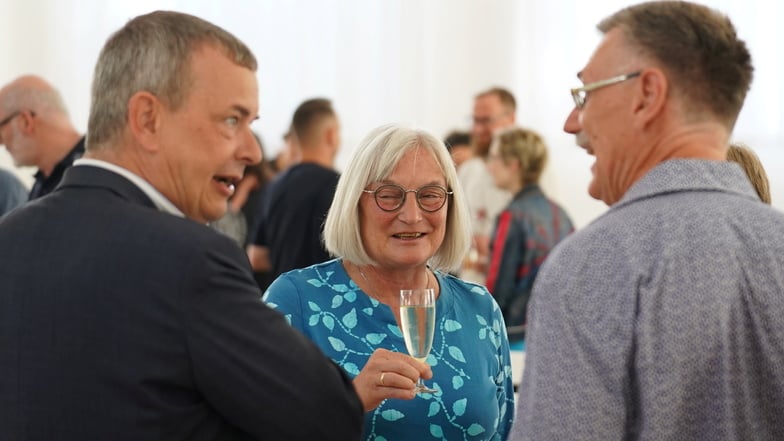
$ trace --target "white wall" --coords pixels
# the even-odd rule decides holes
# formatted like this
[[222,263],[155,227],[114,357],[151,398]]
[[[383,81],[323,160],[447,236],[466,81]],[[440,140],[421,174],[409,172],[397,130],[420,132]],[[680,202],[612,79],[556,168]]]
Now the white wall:
[[[565,206],[580,227],[605,210],[604,204],[589,198],[586,191],[592,161],[560,128],[572,105],[568,89],[579,84],[574,74],[581,69],[600,38],[594,27],[599,19],[632,2],[619,0],[592,1],[566,0],[241,0],[222,2],[202,0],[71,0],[0,0],[0,27],[4,30],[0,45],[0,85],[28,72],[43,76],[61,90],[78,129],[86,130],[92,69],[100,49],[107,37],[133,16],[157,9],[172,9],[192,13],[221,25],[245,41],[254,51],[260,63],[259,71],[261,114],[257,127],[270,154],[276,152],[293,110],[303,100],[318,95],[332,99],[343,121],[343,149],[337,161],[342,168],[351,150],[370,129],[382,123],[398,121],[415,124],[442,135],[455,128],[468,128],[473,94],[492,85],[508,86],[519,100],[518,122],[541,132],[549,143],[553,160],[543,179],[545,189]],[[775,2],[715,0],[705,2],[728,12],[751,49],[756,65],[755,81],[733,137],[755,148],[771,177],[773,204],[784,209],[784,180],[778,172],[784,164],[784,92],[780,78],[784,78],[784,60],[779,46],[784,37],[780,24],[784,18],[784,8]],[[13,167],[4,149],[0,154],[0,166]],[[33,170],[17,170],[29,184]]]

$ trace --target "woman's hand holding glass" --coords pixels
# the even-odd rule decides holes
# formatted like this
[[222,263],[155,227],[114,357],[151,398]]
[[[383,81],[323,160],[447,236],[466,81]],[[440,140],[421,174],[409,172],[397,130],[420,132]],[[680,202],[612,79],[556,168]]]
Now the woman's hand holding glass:
[[376,408],[382,401],[389,398],[404,399],[413,399],[416,395],[416,383],[421,378],[428,379],[432,378],[432,371],[428,365],[417,360],[405,353],[395,352],[380,348],[373,352],[364,367],[354,379],[354,386],[362,402],[365,412]]

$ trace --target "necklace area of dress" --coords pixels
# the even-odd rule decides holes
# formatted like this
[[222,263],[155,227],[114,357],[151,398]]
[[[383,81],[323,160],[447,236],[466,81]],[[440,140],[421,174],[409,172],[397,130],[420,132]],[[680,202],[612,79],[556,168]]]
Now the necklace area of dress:
[[[362,270],[360,266],[352,263],[357,269],[363,279],[364,279],[368,286],[372,286],[372,285],[365,273]],[[431,288],[430,283],[431,276],[430,275],[431,270],[426,266],[426,288]],[[364,289],[367,295],[375,299],[381,303],[381,298],[375,294],[372,293]]]

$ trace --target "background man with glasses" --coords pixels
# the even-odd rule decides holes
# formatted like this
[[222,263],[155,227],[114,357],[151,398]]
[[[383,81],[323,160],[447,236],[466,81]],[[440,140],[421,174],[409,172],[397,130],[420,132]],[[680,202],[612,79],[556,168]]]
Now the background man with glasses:
[[30,200],[46,195],[54,190],[62,178],[65,170],[85,152],[84,139],[72,125],[65,105],[58,91],[42,78],[32,75],[26,75],[18,78],[0,89],[0,142],[4,145],[13,159],[16,166],[34,166],[38,168],[33,186],[29,195]]
[[465,192],[471,212],[473,243],[472,249],[466,259],[460,272],[462,278],[483,284],[486,282],[486,276],[490,236],[497,216],[512,198],[511,193],[496,187],[486,164],[493,133],[497,131],[514,125],[516,116],[516,101],[512,93],[503,88],[493,87],[476,95],[473,108],[471,138],[473,149],[473,157],[462,164],[458,171],[458,175]]
[[586,84],[572,91],[575,104],[563,128],[576,136],[576,143],[596,159],[589,194],[611,206],[603,216],[565,240],[551,253],[537,277],[529,312],[527,356],[512,440],[580,439],[584,440],[637,439],[723,440],[780,439],[784,433],[784,240],[784,216],[761,202],[739,165],[725,161],[728,141],[752,79],[751,55],[726,16],[698,4],[668,1],[645,3],[621,10],[598,24],[604,38],[578,77]]

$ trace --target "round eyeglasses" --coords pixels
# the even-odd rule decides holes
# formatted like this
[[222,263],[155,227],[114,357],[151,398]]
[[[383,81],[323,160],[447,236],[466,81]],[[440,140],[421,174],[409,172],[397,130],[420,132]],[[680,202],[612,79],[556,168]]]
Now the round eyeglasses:
[[377,206],[382,210],[388,212],[392,212],[401,208],[405,202],[407,193],[411,192],[415,193],[416,200],[419,208],[426,212],[434,212],[440,210],[446,202],[447,196],[454,193],[438,185],[426,185],[416,189],[406,189],[401,186],[394,184],[385,184],[373,190],[363,190],[364,193],[373,194]]

